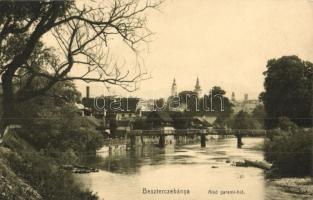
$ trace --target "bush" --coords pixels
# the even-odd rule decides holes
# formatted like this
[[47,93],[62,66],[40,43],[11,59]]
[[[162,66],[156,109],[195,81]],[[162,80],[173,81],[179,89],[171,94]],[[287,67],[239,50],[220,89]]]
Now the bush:
[[[51,156],[56,155],[62,152],[72,151],[77,154],[88,151],[94,151],[102,147],[104,140],[103,136],[100,132],[96,130],[96,125],[93,124],[86,118],[79,116],[74,105],[68,104],[57,105],[53,104],[50,105],[48,101],[43,101],[42,105],[37,102],[31,102],[20,109],[24,111],[25,122],[23,124],[23,129],[19,129],[18,135],[34,147],[38,151],[44,151],[51,155]],[[27,107],[31,107],[34,109],[29,111],[28,112]]]
[[9,166],[12,170],[26,181],[30,185],[41,195],[43,199],[48,200],[96,200],[99,198],[97,196],[88,191],[82,191],[80,187],[75,183],[71,174],[63,170],[59,169],[55,161],[52,157],[48,157],[44,152],[38,152],[34,149],[22,139],[16,135],[12,133],[5,138],[5,145],[15,151],[14,155],[7,158],[9,162]]
[[281,130],[288,131],[295,131],[298,127],[297,125],[288,118],[286,117],[279,117],[278,120],[278,126]]
[[250,114],[242,110],[235,114],[233,119],[231,123],[232,123],[232,128],[235,129],[257,129],[261,127],[261,126],[257,120],[253,118],[254,117]]
[[271,139],[272,140],[268,139],[265,143],[265,159],[268,161],[273,163],[273,175],[280,176],[303,176],[310,175],[312,167],[312,145],[313,135],[312,130],[306,131],[302,129],[296,129],[291,131],[276,130]]

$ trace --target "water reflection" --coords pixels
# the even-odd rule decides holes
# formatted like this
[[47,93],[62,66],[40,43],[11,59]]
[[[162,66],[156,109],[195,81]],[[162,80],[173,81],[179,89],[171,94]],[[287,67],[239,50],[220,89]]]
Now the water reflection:
[[114,151],[109,153],[110,152],[103,152],[99,153],[95,156],[89,156],[83,161],[85,165],[114,173],[129,174],[137,173],[142,165],[160,165],[165,163],[166,159],[165,155],[170,152],[174,152],[174,148],[173,146],[162,149],[150,145],[148,146],[139,147],[135,149],[127,151],[123,149]]
[[[117,200],[134,199],[138,200],[163,199],[179,200],[190,199],[202,200],[213,199],[253,199],[260,200],[297,199],[289,194],[282,193],[271,186],[265,181],[263,171],[256,168],[240,168],[231,166],[231,162],[245,159],[258,160],[263,160],[263,152],[255,147],[263,143],[263,139],[259,138],[244,138],[245,146],[241,149],[236,149],[236,139],[229,138],[215,140],[208,142],[206,148],[200,148],[199,144],[176,146],[171,145],[161,149],[151,145],[140,147],[130,151],[118,150],[111,153],[105,152],[101,152],[96,156],[86,157],[85,161],[89,166],[101,169],[99,173],[86,174],[77,176],[77,181],[81,182],[83,186],[97,192],[100,197],[109,200]],[[177,188],[190,190],[190,195],[143,194],[143,188],[156,189],[170,189]],[[227,194],[221,195],[222,191],[234,191],[233,190],[244,191],[240,194]],[[219,194],[208,194],[210,190],[218,191]]]

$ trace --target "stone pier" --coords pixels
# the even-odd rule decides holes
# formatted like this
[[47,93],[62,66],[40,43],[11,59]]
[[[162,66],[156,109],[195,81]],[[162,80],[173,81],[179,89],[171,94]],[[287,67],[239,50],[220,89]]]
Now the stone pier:
[[201,142],[201,147],[206,147],[206,135],[205,134],[201,134],[200,138]]
[[163,148],[164,146],[165,148],[165,136],[164,135],[160,135],[159,140],[159,147]]

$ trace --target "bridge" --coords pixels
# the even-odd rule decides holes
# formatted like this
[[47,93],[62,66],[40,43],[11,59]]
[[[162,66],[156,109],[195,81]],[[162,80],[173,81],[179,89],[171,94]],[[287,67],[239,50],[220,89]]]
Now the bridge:
[[130,138],[130,147],[133,148],[136,144],[136,137],[139,136],[142,138],[145,137],[159,137],[159,147],[164,147],[165,145],[165,137],[168,136],[174,136],[176,140],[179,140],[179,137],[195,136],[199,136],[200,137],[200,141],[201,147],[205,147],[206,145],[206,136],[209,135],[223,135],[221,136],[231,135],[236,136],[237,140],[237,147],[240,148],[243,146],[242,139],[244,137],[263,137],[267,135],[267,131],[262,129],[263,130],[249,129],[180,129],[168,130],[164,129],[162,130],[131,130],[127,132],[126,133],[126,138]]

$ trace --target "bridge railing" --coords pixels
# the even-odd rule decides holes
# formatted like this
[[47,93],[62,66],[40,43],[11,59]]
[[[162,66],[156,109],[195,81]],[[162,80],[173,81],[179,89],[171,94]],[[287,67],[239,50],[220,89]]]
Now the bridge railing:
[[234,129],[230,131],[235,135],[251,135],[251,136],[266,135],[267,133],[267,131],[262,129]]
[[221,135],[250,135],[254,136],[261,135],[266,135],[268,131],[261,129],[174,129],[166,130],[159,129],[155,130],[132,130],[128,133],[131,135],[163,135],[161,134],[168,135],[197,135],[202,134]]
[[206,131],[203,129],[173,129],[171,130],[132,130],[131,129],[130,134],[141,135],[156,135],[160,134],[171,135],[184,135],[191,134],[189,135],[199,134],[201,132]]

